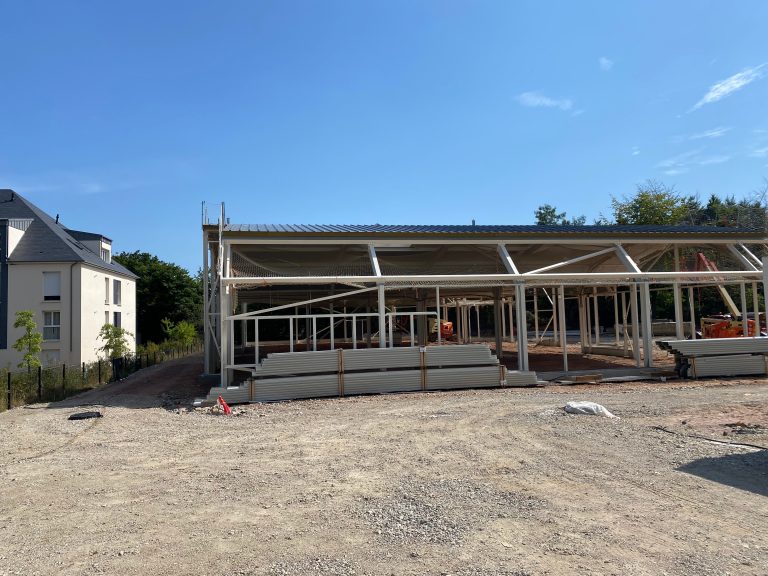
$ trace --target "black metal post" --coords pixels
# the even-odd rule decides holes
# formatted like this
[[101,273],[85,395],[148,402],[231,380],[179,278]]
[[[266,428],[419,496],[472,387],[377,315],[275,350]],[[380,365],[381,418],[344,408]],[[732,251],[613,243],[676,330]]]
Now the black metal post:
[[42,401],[42,367],[38,365],[38,371],[37,369],[38,377],[38,401]]
[[62,364],[62,389],[63,397],[66,397],[66,364]]
[[84,361],[82,364],[82,384],[83,388],[85,386],[86,376],[86,366]]
[[12,407],[12,388],[11,375],[10,370],[7,374],[7,408],[9,411]]
[[101,359],[98,359],[98,380],[99,386],[102,382],[102,364]]

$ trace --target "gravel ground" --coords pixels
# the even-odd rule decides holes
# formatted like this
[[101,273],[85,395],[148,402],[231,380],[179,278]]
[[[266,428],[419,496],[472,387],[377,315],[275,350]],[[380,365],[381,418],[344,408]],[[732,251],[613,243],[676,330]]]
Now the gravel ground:
[[[184,359],[148,369],[120,383],[57,404],[32,406],[0,414],[0,574],[391,575],[513,576],[549,574],[682,575],[768,575],[768,451],[734,444],[768,445],[768,383],[764,380],[695,383],[633,384],[423,393],[293,402],[236,408],[234,417],[218,416],[186,404],[205,387],[194,377],[200,370],[199,359]],[[562,407],[567,400],[594,400],[621,417],[617,420],[564,414]],[[67,421],[68,415],[96,403],[105,415],[97,420]]]

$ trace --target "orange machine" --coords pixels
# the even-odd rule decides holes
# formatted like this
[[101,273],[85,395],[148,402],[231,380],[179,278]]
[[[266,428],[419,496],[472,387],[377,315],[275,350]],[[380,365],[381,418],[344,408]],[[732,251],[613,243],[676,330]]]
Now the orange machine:
[[[736,305],[724,286],[718,285],[717,288],[726,306],[730,310],[730,315],[721,315],[705,318],[701,318],[701,333],[703,338],[734,338],[744,336],[743,325],[741,318],[741,312]],[[696,258],[696,270],[718,271],[717,265],[700,252]],[[747,320],[747,329],[749,337],[758,335],[757,330],[757,326],[754,320]]]
[[[454,332],[453,327],[453,323],[445,320],[441,320],[440,325],[440,335],[442,340],[450,340],[453,336]],[[432,317],[429,321],[429,326],[430,340],[437,340],[437,320]]]

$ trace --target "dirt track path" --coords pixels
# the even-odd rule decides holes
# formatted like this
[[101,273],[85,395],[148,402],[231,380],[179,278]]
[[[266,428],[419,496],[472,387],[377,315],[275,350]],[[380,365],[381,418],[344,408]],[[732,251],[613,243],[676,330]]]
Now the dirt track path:
[[[251,406],[235,417],[216,417],[202,411],[169,409],[169,399],[197,396],[199,359],[180,360],[67,402],[0,413],[0,574],[239,575],[406,575],[505,576],[575,574],[656,576],[763,575],[768,573],[768,452],[716,444],[688,436],[702,431],[716,438],[766,442],[768,433],[723,437],[723,422],[736,414],[755,423],[768,416],[768,382],[738,380],[725,385],[678,384],[491,390],[361,397]],[[617,420],[563,414],[562,405],[570,399],[598,401],[622,417]],[[67,415],[96,400],[105,407],[102,420],[68,422]],[[711,426],[709,431],[681,423],[697,418]],[[660,424],[681,435],[661,432],[654,427]]]

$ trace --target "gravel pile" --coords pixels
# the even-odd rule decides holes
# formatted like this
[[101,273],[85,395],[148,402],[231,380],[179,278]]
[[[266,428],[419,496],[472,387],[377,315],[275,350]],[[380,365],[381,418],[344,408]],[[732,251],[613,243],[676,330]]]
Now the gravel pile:
[[267,574],[270,576],[293,576],[299,574],[311,574],[319,576],[355,576],[361,573],[354,568],[353,564],[348,561],[321,556],[298,561],[283,561],[272,564],[269,568]]

